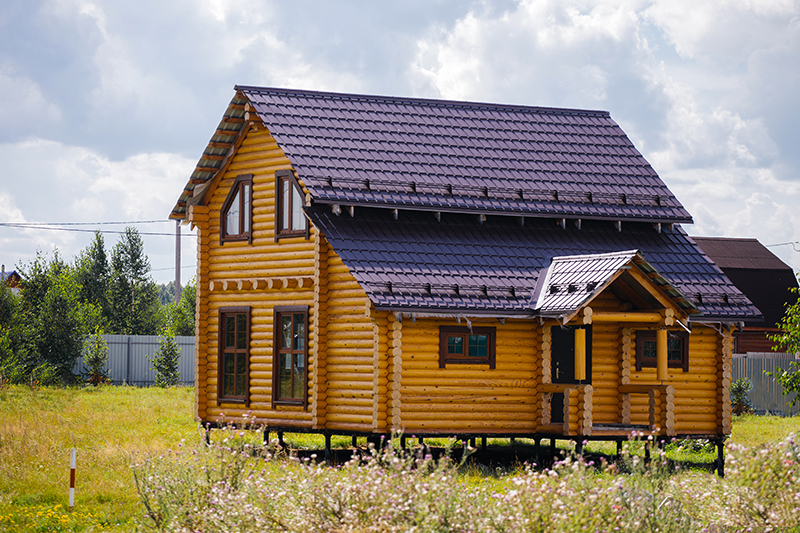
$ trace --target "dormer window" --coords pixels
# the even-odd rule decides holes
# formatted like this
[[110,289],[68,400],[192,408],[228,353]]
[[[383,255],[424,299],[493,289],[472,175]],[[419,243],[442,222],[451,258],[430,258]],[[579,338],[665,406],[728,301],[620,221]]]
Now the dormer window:
[[309,237],[309,226],[303,211],[304,204],[302,191],[291,170],[276,171],[276,196],[275,240],[286,237],[301,236]]
[[234,182],[221,210],[220,233],[220,243],[228,241],[245,241],[252,242],[252,233],[251,229],[252,219],[252,174],[238,176]]

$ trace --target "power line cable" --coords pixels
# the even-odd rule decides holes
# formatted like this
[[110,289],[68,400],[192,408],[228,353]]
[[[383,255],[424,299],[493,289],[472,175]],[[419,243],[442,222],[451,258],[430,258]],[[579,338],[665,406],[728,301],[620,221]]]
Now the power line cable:
[[159,220],[129,221],[87,222],[6,222],[0,223],[0,225],[14,225],[25,226],[29,225],[34,226],[69,226],[92,225],[132,225],[139,224],[162,223],[173,222],[170,220],[160,219]]
[[789,242],[770,244],[765,245],[765,247],[771,247],[780,246],[791,245],[792,247],[795,252],[800,252],[800,250],[797,245],[800,245],[800,241],[795,241],[793,242]]
[[[109,230],[84,229],[39,225],[33,225],[13,223],[0,223],[0,226],[19,229],[30,229],[50,231],[64,231],[69,232],[92,233],[98,232],[102,234],[123,234],[127,231]],[[166,236],[175,237],[176,233],[154,232],[138,232],[139,235],[156,236]],[[181,238],[196,238],[196,235],[192,233],[181,233]]]

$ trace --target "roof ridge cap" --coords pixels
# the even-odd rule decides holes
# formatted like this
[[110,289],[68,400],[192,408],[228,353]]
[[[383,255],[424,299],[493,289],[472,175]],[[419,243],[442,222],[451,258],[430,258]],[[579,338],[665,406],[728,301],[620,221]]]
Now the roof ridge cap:
[[505,104],[471,101],[464,101],[413,97],[374,95],[351,93],[333,92],[271,87],[267,87],[236,85],[234,90],[246,92],[256,92],[261,93],[302,95],[326,99],[337,99],[364,100],[391,103],[413,103],[436,107],[455,107],[512,110],[527,112],[535,112],[545,114],[599,116],[610,118],[610,111],[600,110],[521,105],[523,104]]

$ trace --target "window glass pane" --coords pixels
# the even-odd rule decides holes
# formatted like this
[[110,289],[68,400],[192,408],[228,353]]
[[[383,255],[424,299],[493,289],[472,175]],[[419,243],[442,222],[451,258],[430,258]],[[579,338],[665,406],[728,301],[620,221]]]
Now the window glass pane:
[[237,349],[247,349],[247,318],[245,314],[236,315],[237,323]]
[[246,396],[245,389],[245,374],[236,374],[235,385],[235,396]]
[[289,211],[291,207],[290,195],[289,186],[290,188],[290,183],[288,179],[281,179],[281,200],[280,204],[281,210],[281,222],[280,229],[290,229],[289,224]]
[[291,354],[287,354],[280,354],[279,367],[279,397],[283,398],[287,398],[291,397],[292,390],[292,386],[291,382],[292,378],[291,369]]
[[280,318],[281,324],[281,348],[292,349],[292,319],[291,315],[286,316],[281,314]]
[[674,338],[672,339],[668,339],[668,361],[682,361],[683,357],[682,348],[682,339],[678,338]]
[[224,355],[224,375],[231,375],[235,373],[235,354],[228,353]]
[[243,184],[243,214],[242,212],[243,219],[243,233],[250,233],[250,184]]
[[305,350],[305,314],[294,314],[294,343],[293,350]]
[[237,235],[240,233],[239,222],[239,193],[237,192],[233,198],[226,214],[225,231],[226,235]]
[[235,316],[225,316],[225,326],[224,324],[225,332],[225,347],[235,347]]
[[229,375],[226,374],[224,377],[223,386],[223,396],[233,396],[235,393],[235,387],[234,389],[235,381],[235,377],[233,374]]
[[246,372],[246,358],[244,354],[239,354],[236,358],[236,372],[237,376],[241,375],[244,376]]
[[304,356],[298,353],[295,357],[295,363],[293,371],[294,375],[293,382],[293,393],[291,397],[301,399],[304,397],[304,379],[305,371]]
[[643,352],[642,357],[645,359],[656,359],[657,355],[657,342],[654,340],[645,340],[643,343]]
[[304,228],[303,221],[302,207],[303,203],[300,193],[296,187],[292,186],[292,224],[291,228],[294,230],[300,230]]
[[447,338],[447,354],[459,355],[463,354],[463,337],[457,336],[458,337],[451,336]]
[[487,335],[469,335],[469,348],[468,355],[471,357],[487,357],[488,337]]

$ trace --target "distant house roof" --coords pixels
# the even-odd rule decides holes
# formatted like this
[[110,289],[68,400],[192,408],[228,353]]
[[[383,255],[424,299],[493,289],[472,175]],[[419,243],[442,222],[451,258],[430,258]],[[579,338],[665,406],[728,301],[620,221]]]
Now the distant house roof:
[[742,238],[698,237],[691,237],[707,255],[722,269],[731,268],[762,270],[792,270],[790,266],[785,263],[776,256],[767,248],[756,239]]
[[798,287],[797,279],[792,268],[782,261],[756,239],[728,238],[692,237],[706,255],[720,267],[733,284],[753,302],[763,314],[763,321],[747,321],[746,325],[752,327],[776,327],[784,314],[786,304],[795,302],[798,298],[788,290]]
[[21,278],[19,274],[13,270],[12,271],[2,272],[2,280],[6,286],[13,287],[19,287]]
[[760,312],[689,239],[679,225],[671,232],[657,232],[648,224],[627,224],[620,233],[608,222],[585,221],[579,229],[573,225],[561,226],[549,219],[528,219],[522,227],[510,217],[488,217],[482,225],[475,215],[456,214],[442,215],[438,222],[431,212],[402,211],[396,221],[387,209],[356,208],[354,215],[333,213],[329,206],[317,205],[305,210],[313,222],[321,230],[377,308],[431,312],[459,309],[465,312],[532,315],[535,307],[532,301],[539,279],[556,256],[609,253],[635,249],[695,307],[703,313],[702,320],[760,318]]
[[478,210],[497,214],[673,223],[691,223],[692,218],[607,112],[331,93],[239,86],[236,95],[205,152],[210,158],[201,158],[171,216],[184,219],[186,205],[223,164],[222,158],[244,124],[245,104],[251,107],[285,152],[315,202],[463,212]]

